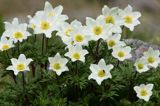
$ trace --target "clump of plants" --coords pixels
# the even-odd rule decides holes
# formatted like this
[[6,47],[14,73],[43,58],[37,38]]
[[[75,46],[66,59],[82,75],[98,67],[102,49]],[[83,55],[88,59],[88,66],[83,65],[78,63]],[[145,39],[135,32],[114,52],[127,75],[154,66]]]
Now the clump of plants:
[[5,30],[1,36],[0,47],[0,60],[2,77],[9,77],[9,80],[2,80],[0,84],[3,88],[0,95],[0,104],[3,106],[68,106],[112,106],[145,105],[156,106],[160,105],[160,76],[160,70],[159,66],[160,60],[160,52],[150,47],[147,51],[144,51],[143,55],[134,62],[131,60],[132,56],[131,52],[135,49],[132,45],[127,45],[124,39],[127,35],[126,30],[132,32],[137,25],[140,24],[139,19],[141,15],[140,12],[134,12],[129,4],[125,9],[120,9],[117,7],[110,8],[105,5],[102,10],[102,14],[95,19],[88,17],[87,16],[85,26],[80,21],[76,20],[68,22],[68,16],[61,13],[64,7],[60,6],[53,8],[49,2],[46,2],[44,9],[36,12],[33,17],[29,16],[29,24],[23,23],[19,23],[18,19],[14,18],[12,22],[4,22]]

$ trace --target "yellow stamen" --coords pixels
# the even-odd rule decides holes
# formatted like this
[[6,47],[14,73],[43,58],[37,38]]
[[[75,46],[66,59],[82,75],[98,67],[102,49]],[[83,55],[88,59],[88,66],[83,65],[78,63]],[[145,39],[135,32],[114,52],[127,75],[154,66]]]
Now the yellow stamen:
[[73,31],[71,30],[73,29],[70,28],[66,29],[65,34],[65,35],[69,37],[71,32]]
[[35,26],[37,25],[33,24],[30,26],[34,29],[37,27]]
[[126,16],[125,19],[125,23],[130,24],[133,22],[133,18],[130,16]]
[[20,71],[24,71],[25,67],[25,65],[23,64],[18,64],[17,66],[17,70]]
[[125,54],[123,51],[119,51],[118,53],[118,57],[122,58],[123,56],[124,58]]
[[147,94],[148,94],[146,89],[142,89],[140,92],[140,95],[143,96],[147,96]]
[[84,40],[84,36],[80,34],[78,34],[75,36],[75,40],[78,42],[82,42]]
[[48,16],[51,17],[55,15],[53,12],[48,13]]
[[2,50],[7,50],[11,47],[9,45],[5,44],[2,46]]
[[155,58],[153,56],[149,56],[151,57],[148,57],[147,61],[148,59],[148,63],[152,63],[151,64],[155,62]]
[[13,38],[19,39],[23,38],[24,34],[23,36],[23,33],[19,32],[15,32],[13,36],[15,37]]
[[140,63],[136,66],[138,66],[138,69],[143,69],[144,65],[141,63]]
[[80,54],[76,52],[77,53],[73,53],[72,57],[75,59],[79,60],[80,58]]
[[42,21],[41,24],[41,26],[40,26],[42,30],[48,30],[50,27],[50,23],[46,21]]
[[54,63],[52,66],[52,68],[57,70],[61,69],[61,67],[60,63]]
[[98,76],[101,77],[107,76],[106,75],[106,74],[104,70],[99,70],[98,72]]
[[105,19],[105,21],[108,25],[108,23],[115,24],[115,20],[113,16],[107,16]]
[[111,41],[108,41],[108,46],[110,47],[114,47],[116,44],[117,43],[113,40],[109,40]]
[[100,26],[95,26],[93,29],[93,31],[95,35],[99,35],[103,32],[103,28]]

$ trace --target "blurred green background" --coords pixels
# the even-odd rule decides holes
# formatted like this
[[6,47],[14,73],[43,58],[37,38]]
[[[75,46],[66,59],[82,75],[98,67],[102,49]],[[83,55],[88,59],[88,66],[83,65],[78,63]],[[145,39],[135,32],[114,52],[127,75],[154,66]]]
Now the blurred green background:
[[[110,7],[117,6],[121,8],[125,8],[129,3],[132,7],[133,5],[134,10],[142,12],[142,16],[140,20],[141,21],[141,25],[137,26],[134,31],[129,35],[128,36],[132,38],[137,38],[142,40],[148,42],[155,44],[160,44],[160,0],[47,0],[55,6],[59,5],[63,5],[64,9],[63,13],[67,14],[70,18],[70,21],[77,19],[85,23],[85,17],[87,16],[95,18],[100,14],[101,14],[101,10],[104,5],[108,5]],[[13,18],[16,17],[20,18],[21,21],[27,22],[27,20],[26,16],[28,15],[32,15],[38,10],[39,10],[43,9],[45,0],[0,0],[0,16],[2,16],[4,21],[9,21]]]

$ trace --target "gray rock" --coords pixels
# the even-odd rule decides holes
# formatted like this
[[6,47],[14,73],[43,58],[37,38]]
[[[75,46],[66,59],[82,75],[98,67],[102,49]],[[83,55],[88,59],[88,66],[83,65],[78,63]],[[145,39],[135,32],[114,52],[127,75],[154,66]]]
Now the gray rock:
[[134,61],[138,58],[140,58],[143,54],[144,52],[148,50],[149,47],[151,47],[156,50],[160,50],[160,46],[148,43],[142,41],[137,39],[126,39],[125,41],[127,45],[128,45],[132,46],[133,51],[132,49],[132,59],[130,60]]

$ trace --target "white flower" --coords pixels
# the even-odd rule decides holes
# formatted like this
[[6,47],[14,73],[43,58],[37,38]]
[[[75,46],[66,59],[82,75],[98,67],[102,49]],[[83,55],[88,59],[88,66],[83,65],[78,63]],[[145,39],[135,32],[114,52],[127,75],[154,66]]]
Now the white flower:
[[70,46],[68,47],[69,51],[64,55],[66,56],[70,58],[72,58],[70,59],[74,62],[78,60],[84,62],[85,62],[85,55],[88,54],[88,51],[81,48],[83,47],[79,45],[74,45],[76,46]]
[[19,58],[18,59],[14,58],[11,59],[12,65],[8,67],[7,66],[7,70],[13,70],[15,75],[16,75],[20,72],[29,71],[30,70],[28,65],[29,65],[31,61],[34,61],[30,58],[26,59],[25,55],[24,54],[20,54]]
[[73,42],[76,46],[76,44],[83,45],[88,45],[89,38],[88,34],[87,36],[85,32],[85,28],[86,27],[82,26],[81,22],[80,22],[76,20],[75,20],[73,28],[73,31],[71,33],[71,38],[72,36],[71,40],[72,38],[71,42]]
[[74,43],[72,42],[74,42],[71,35],[71,32],[73,32],[73,29],[76,28],[78,28],[76,27],[81,25],[81,23],[79,21],[75,20],[70,23],[70,24],[66,22],[63,23],[58,30],[57,35],[61,37],[62,41],[67,45],[74,45]]
[[113,70],[113,65],[112,64],[108,65],[107,66],[104,60],[105,59],[101,59],[98,64],[91,64],[90,66],[90,70],[93,72],[89,75],[88,79],[90,80],[91,79],[95,79],[98,84],[101,85],[101,82],[106,79],[111,78],[112,78],[110,71],[112,68]]
[[117,7],[111,8],[110,8],[106,6],[104,6],[102,10],[103,17],[102,15],[104,22],[104,23],[112,25],[112,31],[115,33],[121,33],[122,31],[121,27],[124,23],[124,21],[120,16],[119,18],[118,12],[118,8]]
[[154,85],[153,84],[149,84],[145,85],[146,84],[142,84],[139,86],[135,86],[134,89],[137,94],[137,97],[140,99],[144,99],[146,102],[149,101],[150,98],[152,94],[152,90]]
[[138,59],[137,59],[134,65],[135,66],[137,71],[140,73],[145,72],[149,70],[148,65],[145,58],[143,57]]
[[157,68],[160,62],[160,56],[159,58],[160,54],[159,50],[152,50],[154,49],[150,47],[147,52],[144,52],[144,57],[146,60],[149,66],[156,68]]
[[66,15],[62,15],[63,8],[64,7],[60,5],[54,8],[52,6],[47,0],[45,3],[44,10],[40,11],[39,11],[35,14],[42,12],[44,12],[45,13],[47,17],[56,17],[57,18],[57,22],[58,21],[61,22],[59,21],[64,21],[68,19],[68,16]]
[[0,50],[3,51],[7,50],[13,47],[14,47],[13,42],[11,39],[8,39],[4,36],[2,36],[0,42]]
[[121,37],[121,35],[119,34],[114,34],[114,35],[110,37],[106,40],[108,47],[108,49],[112,49],[117,46],[125,46],[126,44],[122,41],[120,41]]
[[30,15],[26,16],[29,18],[29,22],[28,27],[33,29],[33,33],[35,34],[35,31],[34,31],[36,27],[36,25],[35,24],[38,17],[36,14],[34,17],[31,17]]
[[34,29],[34,33],[37,34],[45,34],[47,38],[51,38],[52,34],[53,31],[57,31],[62,24],[63,26],[64,21],[68,19],[68,16],[64,15],[62,15],[62,13],[63,7],[61,5],[54,8],[53,9],[52,5],[47,1],[46,0],[44,10],[38,11],[36,13],[34,17],[33,18],[29,16],[30,22],[29,20],[30,25],[29,26]]
[[13,39],[14,43],[16,43],[18,41],[22,42],[25,38],[26,40],[29,35],[30,37],[30,34],[27,30],[27,24],[25,23],[20,24],[18,20],[18,18],[14,18],[12,22],[13,23],[5,22],[5,27],[7,35],[5,35],[11,39]]
[[141,13],[139,12],[134,12],[133,13],[132,8],[129,4],[124,10],[119,9],[119,15],[123,18],[125,23],[124,22],[124,26],[125,26],[131,30],[132,31],[135,29],[133,28],[139,24],[141,23],[139,22],[138,18],[141,17]]
[[95,20],[89,17],[86,18],[86,33],[88,36],[89,34],[91,38],[89,39],[94,40],[96,41],[101,38],[105,40],[106,39],[112,35],[111,25],[110,27],[110,25],[106,25],[103,21],[103,18],[99,16],[99,18],[98,16],[96,20]]
[[44,12],[40,12],[38,13],[33,17],[31,21],[32,21],[31,24],[32,26],[33,24],[34,29],[34,33],[37,34],[45,34],[47,38],[51,38],[52,34],[52,32],[57,30],[59,26],[59,24],[60,23],[56,22],[56,18],[51,17],[47,17],[46,14],[42,13]]
[[54,57],[49,57],[48,59],[50,64],[49,69],[55,71],[57,75],[61,75],[61,73],[65,71],[69,71],[67,66],[66,65],[68,61],[66,58],[62,58],[58,52]]
[[130,53],[131,51],[131,47],[128,46],[124,47],[117,47],[119,46],[115,47],[114,46],[112,54],[113,56],[114,57],[121,61],[125,61],[123,60],[128,59],[132,57]]

